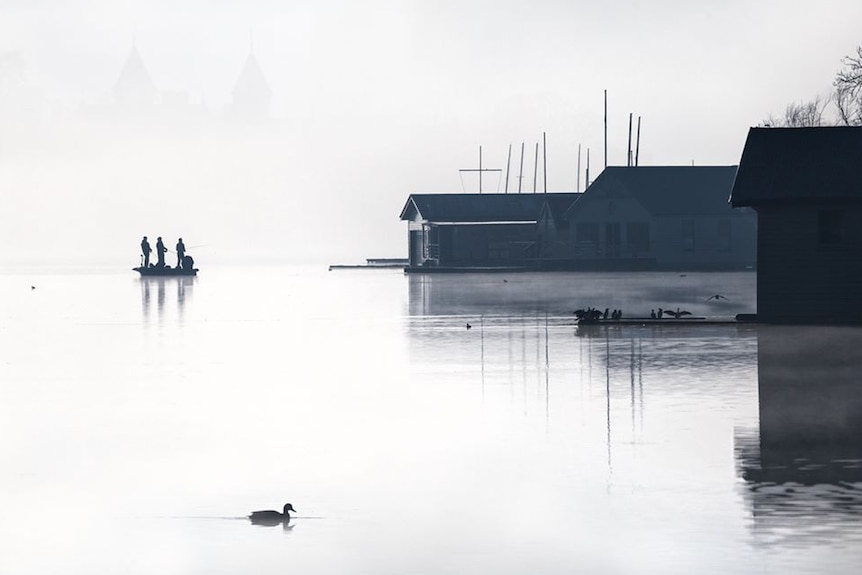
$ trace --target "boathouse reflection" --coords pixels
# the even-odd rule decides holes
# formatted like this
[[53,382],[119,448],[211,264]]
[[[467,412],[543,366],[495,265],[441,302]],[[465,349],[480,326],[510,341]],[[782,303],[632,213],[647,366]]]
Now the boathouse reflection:
[[[730,319],[738,313],[751,313],[757,308],[754,299],[754,273],[703,273],[699,274],[653,273],[527,272],[521,273],[483,273],[408,274],[409,316],[447,315],[468,315],[543,314],[572,316],[573,310],[586,307],[620,309],[626,317],[649,317],[650,310],[660,307],[667,309],[683,308],[697,315],[717,319]],[[729,295],[731,301],[706,299],[717,290]]]
[[845,327],[792,327],[761,326],[758,331],[759,430],[755,434],[736,433],[736,450],[741,475],[745,482],[745,496],[754,518],[754,528],[768,541],[791,539],[794,544],[811,544],[833,537],[838,531],[846,539],[848,527],[857,524],[862,517],[862,380],[862,329]]

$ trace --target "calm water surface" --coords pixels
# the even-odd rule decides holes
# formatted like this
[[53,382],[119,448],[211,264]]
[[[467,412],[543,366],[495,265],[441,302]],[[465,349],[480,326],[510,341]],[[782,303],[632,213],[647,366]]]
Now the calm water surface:
[[[4,270],[0,279],[0,573],[453,573],[850,573],[862,559],[862,418],[858,330],[785,330],[737,326],[576,328],[570,311],[583,306],[622,308],[626,315],[648,315],[650,308],[683,309],[716,318],[754,311],[754,274],[551,274],[408,276],[392,271],[327,272],[324,268],[242,268],[205,269],[197,279],[139,279],[130,272],[95,270]],[[288,526],[261,527],[243,519],[253,509],[279,508],[289,500],[299,512]],[[705,301],[717,292],[730,300]]]

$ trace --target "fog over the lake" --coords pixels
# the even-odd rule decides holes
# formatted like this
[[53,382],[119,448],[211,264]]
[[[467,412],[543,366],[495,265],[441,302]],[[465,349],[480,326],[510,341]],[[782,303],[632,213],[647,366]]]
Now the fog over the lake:
[[[547,134],[547,190],[575,191],[578,147],[590,149],[593,180],[603,164],[603,91],[608,90],[608,164],[625,164],[629,113],[642,118],[640,165],[737,164],[748,129],[792,102],[827,95],[840,61],[861,43],[862,3],[853,0],[692,2],[679,0],[584,2],[329,0],[311,2],[166,0],[120,1],[2,0],[0,12],[0,262],[137,264],[140,236],[163,236],[170,248],[181,235],[200,265],[218,261],[282,261],[355,262],[367,257],[404,257],[407,244],[398,214],[408,194],[475,191],[478,182],[457,170],[478,167],[478,147],[483,146],[483,167],[506,169],[508,146],[512,144],[510,191],[516,190],[522,141],[525,145],[523,190],[532,191],[536,144]],[[272,95],[266,111],[252,122],[234,113],[234,89],[251,53]],[[158,94],[152,109],[124,109],[114,90],[132,51],[137,53]],[[502,190],[503,180],[488,174],[485,191]]]

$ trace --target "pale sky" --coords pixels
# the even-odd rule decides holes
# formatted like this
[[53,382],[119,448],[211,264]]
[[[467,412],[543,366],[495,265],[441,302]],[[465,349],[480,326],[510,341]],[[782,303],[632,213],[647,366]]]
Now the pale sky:
[[[862,2],[851,0],[650,1],[456,1],[94,0],[88,1],[0,0],[0,59],[21,61],[27,86],[13,98],[0,86],[0,261],[26,261],[137,264],[140,235],[163,235],[171,246],[181,234],[189,245],[205,245],[194,254],[198,263],[249,259],[354,263],[369,257],[406,257],[406,228],[397,216],[409,193],[476,191],[476,182],[457,170],[476,167],[481,144],[485,167],[505,169],[508,145],[513,144],[509,192],[516,190],[521,142],[526,146],[524,189],[531,191],[535,145],[547,134],[548,191],[575,191],[578,147],[590,148],[592,180],[600,173],[603,159],[603,89],[609,92],[609,164],[625,164],[629,112],[642,117],[640,165],[737,164],[748,129],[792,102],[827,95],[842,59],[862,43]],[[113,86],[134,42],[157,89],[187,92],[193,103],[203,102],[213,117],[209,122],[116,129],[93,123],[85,111],[111,105]],[[272,88],[272,122],[264,126],[226,127],[219,120],[249,49],[251,35],[254,53]],[[20,114],[22,93],[36,102],[37,120]],[[487,176],[485,191],[497,190],[497,177]]]

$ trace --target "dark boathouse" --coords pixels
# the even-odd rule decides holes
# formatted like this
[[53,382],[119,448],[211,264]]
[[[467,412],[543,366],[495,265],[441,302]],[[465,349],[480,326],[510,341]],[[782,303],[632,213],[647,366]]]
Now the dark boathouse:
[[733,209],[728,202],[737,166],[647,166],[643,167],[607,167],[563,216],[569,226],[560,236],[561,242],[567,244],[569,257],[575,269],[670,270],[752,270],[756,264],[756,214],[749,208]]
[[538,262],[540,241],[537,228],[538,221],[549,201],[555,206],[559,203],[570,205],[580,195],[575,193],[543,194],[411,194],[401,212],[400,219],[408,222],[409,270],[436,268],[441,269],[505,267],[534,267]]
[[770,323],[820,323],[825,324],[862,323],[862,127],[811,127],[807,128],[752,128],[749,132],[733,187],[731,201],[733,206],[750,206],[756,210],[758,217],[758,268],[757,289],[758,321]]

